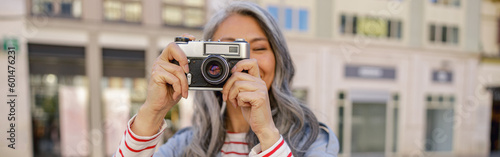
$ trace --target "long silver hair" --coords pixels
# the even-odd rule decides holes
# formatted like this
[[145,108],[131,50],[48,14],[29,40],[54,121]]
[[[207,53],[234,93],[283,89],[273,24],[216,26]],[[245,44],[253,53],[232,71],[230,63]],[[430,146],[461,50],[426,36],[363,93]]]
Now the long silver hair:
[[[278,24],[269,13],[254,3],[246,2],[233,2],[216,13],[204,27],[204,39],[211,39],[220,24],[230,15],[237,14],[255,18],[268,39],[275,56],[276,67],[275,68],[275,77],[268,92],[270,100],[272,114],[274,122],[280,133],[287,142],[295,156],[302,156],[309,147],[315,140],[319,133],[319,124],[312,111],[293,96],[290,87],[292,79],[294,75],[294,68],[288,48]],[[184,156],[215,156],[221,151],[226,135],[225,123],[227,118],[225,113],[221,113],[222,101],[220,92],[201,91],[197,91],[194,106],[193,129],[193,136],[191,142],[185,151]],[[249,151],[254,146],[259,143],[257,136],[250,129],[246,136]]]

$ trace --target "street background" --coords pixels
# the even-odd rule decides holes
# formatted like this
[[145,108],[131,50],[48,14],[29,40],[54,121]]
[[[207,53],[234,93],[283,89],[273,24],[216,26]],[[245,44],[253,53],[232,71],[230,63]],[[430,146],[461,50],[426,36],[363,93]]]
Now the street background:
[[[500,16],[500,1],[494,0],[252,0],[272,14],[281,26],[292,55],[296,70],[293,86],[293,93],[312,109],[320,121],[328,125],[335,133],[340,141],[340,157],[379,156],[395,157],[400,156],[473,156],[477,157],[500,156]],[[110,156],[115,152],[127,123],[145,100],[149,72],[155,59],[167,44],[183,33],[188,33],[202,39],[202,27],[216,11],[228,4],[232,0],[0,0],[0,39],[4,47],[0,50],[0,99],[2,103],[0,110],[0,156]],[[169,127],[162,138],[166,142],[178,129],[191,126],[192,101],[192,97],[182,100],[166,117]],[[8,50],[9,46],[16,46],[15,92],[9,92]],[[10,149],[9,132],[11,122],[15,123],[15,149]],[[10,94],[17,94],[15,107],[9,107]],[[15,121],[8,121],[9,113],[15,113]]]

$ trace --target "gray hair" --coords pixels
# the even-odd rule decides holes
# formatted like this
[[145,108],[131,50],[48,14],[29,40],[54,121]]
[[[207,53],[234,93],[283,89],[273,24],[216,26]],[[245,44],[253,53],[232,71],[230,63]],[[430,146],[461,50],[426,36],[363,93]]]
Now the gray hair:
[[[269,13],[254,3],[246,2],[231,2],[227,7],[216,13],[204,27],[204,39],[211,39],[220,24],[229,16],[235,14],[250,16],[256,19],[268,39],[275,56],[276,65],[275,70],[275,77],[268,92],[270,98],[271,110],[274,122],[280,133],[287,142],[295,156],[302,156],[309,147],[316,139],[319,133],[319,124],[312,111],[293,96],[290,87],[294,73],[294,68],[288,48],[278,24]],[[195,98],[193,124],[193,137],[191,142],[185,151],[185,156],[216,156],[220,151],[224,143],[224,139],[226,135],[225,124],[226,115],[221,112],[221,96],[220,92],[198,91]],[[249,149],[260,142],[250,128],[246,138]]]

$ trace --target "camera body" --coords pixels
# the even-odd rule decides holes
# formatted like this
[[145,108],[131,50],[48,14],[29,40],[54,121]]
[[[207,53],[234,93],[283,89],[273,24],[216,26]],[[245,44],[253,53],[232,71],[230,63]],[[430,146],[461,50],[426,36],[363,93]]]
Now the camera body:
[[228,78],[231,76],[231,70],[238,61],[250,58],[250,44],[243,39],[237,39],[233,42],[207,41],[191,41],[187,38],[180,37],[176,37],[175,42],[183,51],[187,56],[189,68],[189,72],[186,76],[190,90],[208,90],[221,91],[223,86]]

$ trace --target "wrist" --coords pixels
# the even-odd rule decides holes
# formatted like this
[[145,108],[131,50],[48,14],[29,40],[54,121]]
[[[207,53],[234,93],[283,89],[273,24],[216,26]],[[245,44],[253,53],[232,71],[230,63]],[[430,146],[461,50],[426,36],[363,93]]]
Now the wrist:
[[270,128],[264,129],[255,134],[258,138],[261,145],[261,148],[263,151],[268,149],[269,148],[280,139],[280,135],[279,130],[275,127]]
[[155,134],[156,134],[163,124],[164,118],[168,110],[164,111],[161,111],[153,110],[147,107],[147,105],[142,105],[138,112],[136,117],[134,121],[131,126],[131,130],[136,134],[140,136],[151,136]]

